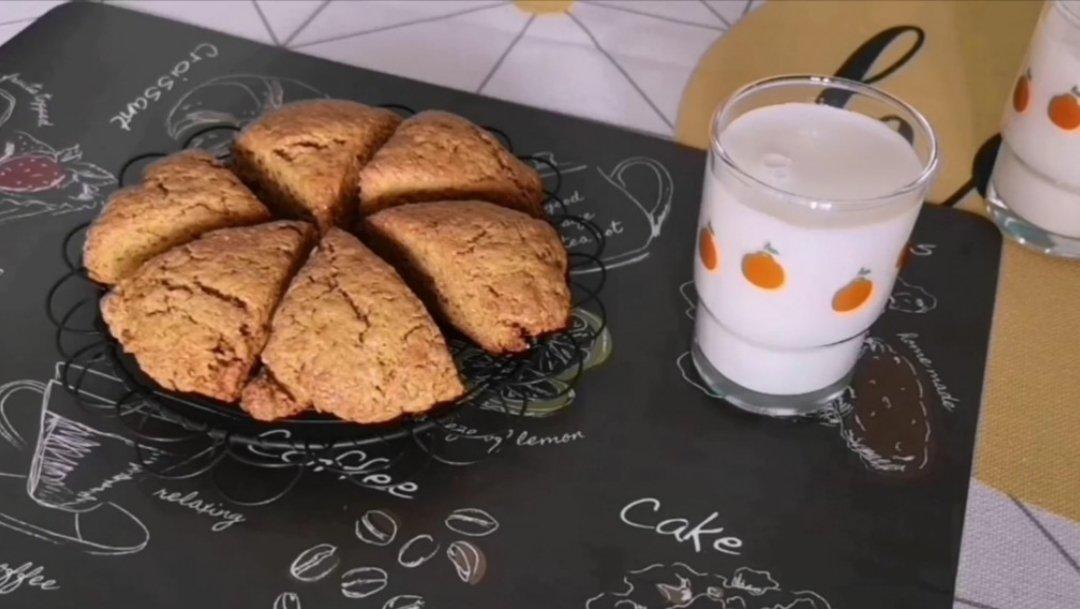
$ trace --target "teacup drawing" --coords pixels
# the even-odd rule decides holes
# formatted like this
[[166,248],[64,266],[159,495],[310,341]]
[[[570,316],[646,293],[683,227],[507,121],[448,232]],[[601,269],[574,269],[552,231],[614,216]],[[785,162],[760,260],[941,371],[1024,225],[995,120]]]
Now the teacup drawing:
[[[116,489],[133,481],[141,471],[135,460],[134,442],[120,434],[102,430],[117,423],[84,411],[57,379],[44,383],[33,381],[16,381],[0,386],[0,442],[12,450],[0,453],[9,463],[0,463],[0,493],[4,500],[0,507],[0,525],[26,534],[48,543],[72,546],[90,554],[126,554],[140,551],[149,542],[149,531],[137,517],[116,503]],[[18,472],[14,467],[26,466],[26,458],[5,456],[31,453],[28,472]],[[40,393],[40,398],[32,401],[19,394]],[[92,370],[97,375],[119,385],[117,380]],[[143,454],[156,455],[157,451],[149,449]]]
[[[75,512],[84,512],[98,508],[104,502],[100,497],[111,488],[132,478],[139,468],[132,461],[134,454],[134,443],[129,439],[116,434],[104,432],[69,417],[83,416],[74,398],[61,387],[59,381],[53,380],[46,385],[43,395],[42,417],[36,446],[27,479],[27,492],[35,501],[44,506]],[[100,467],[107,462],[112,467]]]
[[[603,179],[603,188],[590,190],[574,187],[577,175],[565,180],[560,193],[569,214],[581,216],[590,221],[604,236],[602,260],[607,270],[636,263],[648,257],[651,243],[659,237],[671,210],[674,190],[673,180],[667,168],[657,160],[646,157],[629,157],[609,168],[594,167]],[[568,249],[573,253],[595,253],[598,248],[593,230],[571,220],[564,220],[559,227]],[[571,274],[581,274],[599,271],[597,264],[576,259]],[[562,209],[557,206],[552,210],[558,213]]]

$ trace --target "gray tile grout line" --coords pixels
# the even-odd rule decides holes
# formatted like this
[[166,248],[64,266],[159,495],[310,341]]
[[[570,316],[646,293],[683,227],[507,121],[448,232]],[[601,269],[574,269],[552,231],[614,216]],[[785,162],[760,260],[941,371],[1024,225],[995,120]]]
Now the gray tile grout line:
[[741,14],[739,20],[745,17],[748,13],[753,4],[753,0],[746,0],[746,4],[744,6]]
[[264,26],[271,38],[271,39],[275,46],[281,46],[281,43],[277,37],[264,13],[263,12],[257,0],[250,0]]
[[973,607],[977,609],[999,609],[992,605],[966,599],[960,597],[954,596],[954,601],[959,603]]
[[729,29],[733,26],[724,16],[705,0],[698,0],[713,14]]
[[655,104],[622,66],[600,45],[598,41],[588,28],[575,16],[570,11],[565,14],[577,24],[580,29],[588,36],[594,45],[612,64],[626,79],[668,127],[674,131],[675,128],[673,124]]
[[1079,575],[1080,573],[1080,565],[1075,558],[1071,556],[1065,548],[1020,500],[1010,494],[1008,496],[1017,506],[1035,525],[1041,532],[1052,544],[1062,556]]
[[454,12],[436,16],[423,18],[395,24],[379,27],[343,35],[336,36],[324,39],[307,42],[293,46],[292,49],[297,49],[318,44],[337,41],[362,35],[372,33],[423,23],[431,22],[471,13],[498,7],[508,4],[505,0],[499,0],[501,1],[482,6],[469,8]]
[[630,8],[608,5],[594,0],[586,3],[586,5],[601,7],[610,10],[618,11],[642,16],[668,22],[716,31],[724,31],[723,27],[703,24],[674,18],[636,10]]
[[323,0],[321,4],[282,42],[282,45],[286,47],[309,25],[313,22],[316,17],[330,4],[331,0]]
[[484,78],[478,87],[475,92],[480,93],[497,71],[511,51],[522,38],[537,16],[533,13],[526,22],[522,29],[518,33],[510,43],[508,47],[500,56],[489,72]]

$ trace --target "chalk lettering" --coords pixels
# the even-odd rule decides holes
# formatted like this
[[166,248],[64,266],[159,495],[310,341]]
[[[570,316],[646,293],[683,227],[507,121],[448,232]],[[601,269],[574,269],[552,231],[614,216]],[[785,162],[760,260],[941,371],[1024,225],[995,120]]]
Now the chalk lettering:
[[659,499],[648,497],[632,501],[620,510],[620,520],[630,527],[649,530],[661,535],[673,537],[678,543],[692,542],[695,552],[701,552],[704,543],[715,551],[725,554],[736,556],[740,555],[739,549],[743,546],[742,540],[731,535],[721,536],[726,527],[718,526],[706,528],[720,516],[715,511],[693,526],[690,520],[685,518],[669,518],[654,522],[659,515],[661,504]]
[[246,519],[243,514],[229,510],[213,502],[208,502],[200,498],[198,491],[192,491],[185,494],[175,491],[171,492],[166,488],[161,488],[152,495],[163,501],[181,506],[198,514],[218,520],[209,528],[214,532],[221,532],[236,524],[244,523]]
[[60,587],[56,580],[46,577],[42,566],[36,566],[30,562],[25,562],[16,567],[5,562],[0,564],[0,595],[10,594],[24,585],[32,588],[36,588],[42,591],[57,591]]
[[130,131],[137,116],[163,97],[163,93],[173,89],[176,80],[187,80],[182,76],[191,70],[193,64],[207,59],[211,59],[220,55],[217,47],[209,43],[200,43],[189,52],[186,59],[182,59],[177,62],[165,73],[156,77],[153,84],[147,87],[134,99],[129,102],[118,112],[109,118],[109,122],[115,124],[124,131]]
[[959,398],[953,396],[937,371],[933,366],[933,362],[914,340],[920,336],[916,333],[900,333],[896,335],[912,353],[926,372],[943,406],[951,412],[959,402]]

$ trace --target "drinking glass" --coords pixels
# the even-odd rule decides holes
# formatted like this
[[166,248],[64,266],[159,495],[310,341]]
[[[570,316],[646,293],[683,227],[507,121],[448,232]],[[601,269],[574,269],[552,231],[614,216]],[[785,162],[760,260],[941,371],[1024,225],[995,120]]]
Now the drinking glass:
[[1055,1],[1046,3],[1038,20],[1029,49],[1004,112],[1001,143],[988,189],[987,206],[991,216],[1005,235],[1042,253],[1080,259],[1080,91],[1080,2]]
[[694,274],[698,303],[692,349],[693,361],[708,387],[739,408],[774,416],[802,415],[821,408],[845,389],[868,329],[884,310],[925,195],[936,175],[939,162],[936,137],[927,120],[910,105],[874,87],[843,79],[820,76],[780,76],[753,83],[740,89],[715,114],[699,219]]

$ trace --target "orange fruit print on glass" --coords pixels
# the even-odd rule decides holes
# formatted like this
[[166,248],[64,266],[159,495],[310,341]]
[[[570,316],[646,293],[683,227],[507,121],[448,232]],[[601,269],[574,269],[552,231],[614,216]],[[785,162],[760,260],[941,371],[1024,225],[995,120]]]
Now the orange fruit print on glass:
[[749,282],[759,288],[767,290],[778,290],[784,286],[786,280],[784,268],[776,259],[781,254],[767,242],[762,249],[745,255],[742,260],[742,270],[743,274]]
[[1065,131],[1076,131],[1080,124],[1080,90],[1075,85],[1072,89],[1062,94],[1053,96],[1050,101],[1047,110],[1048,115],[1053,124]]
[[699,255],[703,265],[710,273],[718,273],[720,268],[720,258],[721,254],[711,224],[704,227],[699,230]]
[[833,310],[839,313],[853,313],[861,309],[870,301],[874,291],[874,284],[867,276],[870,272],[867,268],[862,268],[854,279],[837,291],[833,297],[832,302]]
[[1017,80],[1012,97],[1012,104],[1015,111],[1019,113],[1023,113],[1029,105],[1031,93],[1031,72],[1028,68]]

